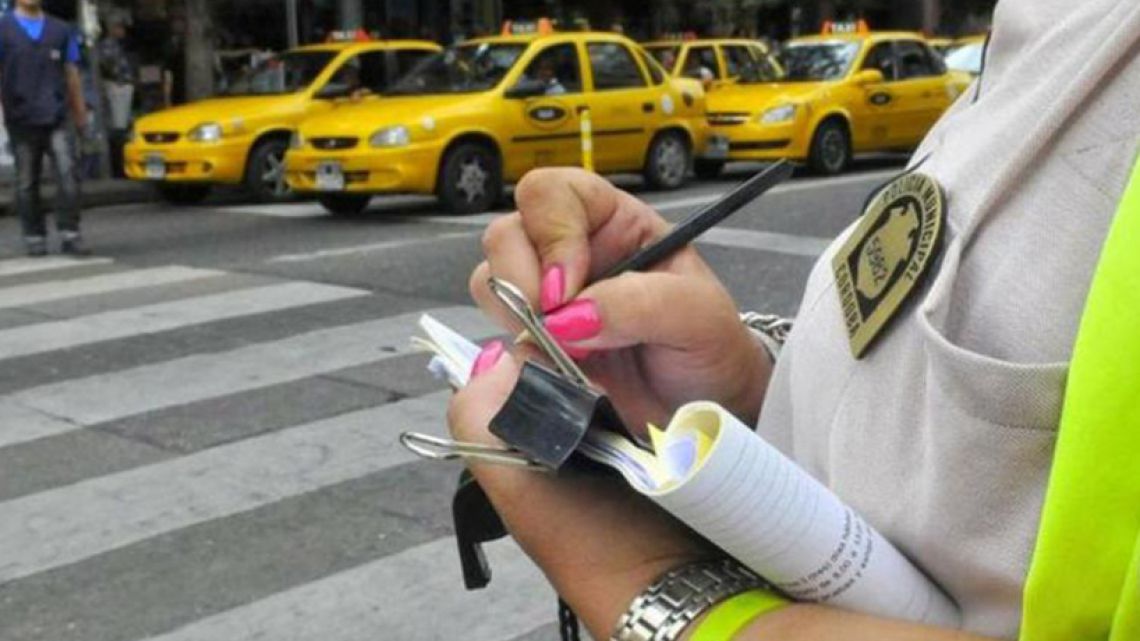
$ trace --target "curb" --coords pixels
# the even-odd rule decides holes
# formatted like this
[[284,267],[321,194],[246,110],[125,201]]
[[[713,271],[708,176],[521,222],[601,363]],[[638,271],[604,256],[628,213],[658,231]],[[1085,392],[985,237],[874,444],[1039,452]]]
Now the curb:
[[[155,196],[149,185],[125,180],[97,181],[81,185],[81,208],[86,209],[110,206],[154,202]],[[14,184],[0,184],[0,217],[14,215]],[[55,186],[47,183],[42,190],[42,202],[50,209],[54,206]]]

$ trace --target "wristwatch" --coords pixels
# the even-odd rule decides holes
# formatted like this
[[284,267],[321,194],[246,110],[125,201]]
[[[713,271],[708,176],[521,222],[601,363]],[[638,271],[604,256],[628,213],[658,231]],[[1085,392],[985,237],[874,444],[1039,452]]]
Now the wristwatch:
[[729,557],[710,561],[702,561],[682,566],[666,573],[635,598],[628,610],[621,617],[610,641],[674,641],[679,638],[689,624],[714,605],[728,598],[749,590],[768,586],[765,581],[740,563]]

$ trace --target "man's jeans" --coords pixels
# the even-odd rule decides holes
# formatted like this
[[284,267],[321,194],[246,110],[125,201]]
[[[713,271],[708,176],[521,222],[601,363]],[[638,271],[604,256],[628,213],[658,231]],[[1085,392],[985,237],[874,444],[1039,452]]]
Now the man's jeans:
[[16,209],[20,219],[25,240],[30,243],[43,241],[47,234],[45,215],[41,204],[40,189],[44,155],[50,156],[56,171],[57,188],[56,227],[64,237],[78,237],[80,219],[79,200],[79,185],[75,158],[64,127],[55,128],[10,126],[9,131],[16,162]]

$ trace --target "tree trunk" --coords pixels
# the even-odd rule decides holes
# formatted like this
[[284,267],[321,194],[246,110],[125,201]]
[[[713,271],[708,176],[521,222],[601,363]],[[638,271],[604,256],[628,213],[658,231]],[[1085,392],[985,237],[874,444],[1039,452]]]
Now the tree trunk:
[[188,100],[198,100],[212,95],[214,91],[214,67],[213,26],[212,3],[208,0],[186,0],[186,47],[184,52],[186,67],[186,91]]

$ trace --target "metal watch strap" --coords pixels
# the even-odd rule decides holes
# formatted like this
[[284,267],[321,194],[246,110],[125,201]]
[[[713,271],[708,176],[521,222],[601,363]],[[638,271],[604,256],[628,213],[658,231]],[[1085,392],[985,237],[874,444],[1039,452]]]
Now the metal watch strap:
[[665,574],[634,599],[629,609],[622,616],[610,641],[676,641],[688,625],[715,604],[737,594],[766,585],[764,580],[735,560],[725,558],[712,561],[702,561],[677,568]]
[[756,312],[745,312],[740,315],[741,322],[751,329],[766,349],[774,363],[793,326],[793,320],[770,314],[763,314]]

